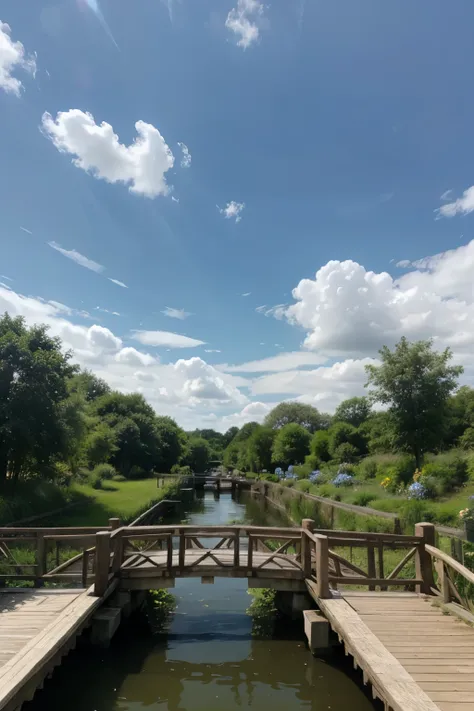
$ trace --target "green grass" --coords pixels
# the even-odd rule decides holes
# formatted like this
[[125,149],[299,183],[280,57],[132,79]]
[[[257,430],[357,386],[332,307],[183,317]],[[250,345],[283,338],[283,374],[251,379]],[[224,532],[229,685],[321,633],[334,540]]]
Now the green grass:
[[106,525],[109,518],[118,517],[126,522],[134,519],[143,511],[165,498],[174,494],[176,490],[176,484],[172,483],[162,488],[157,488],[156,478],[142,480],[105,482],[103,489],[95,489],[88,484],[82,484],[74,483],[71,487],[76,494],[87,498],[85,505],[64,513],[57,525],[80,526],[95,526]]

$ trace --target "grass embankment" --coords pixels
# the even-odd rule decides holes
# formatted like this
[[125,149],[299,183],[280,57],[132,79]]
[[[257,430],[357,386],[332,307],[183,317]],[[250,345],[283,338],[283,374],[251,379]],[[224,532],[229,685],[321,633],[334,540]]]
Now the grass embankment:
[[104,482],[102,489],[95,489],[90,484],[74,482],[67,487],[61,487],[48,482],[34,481],[18,482],[15,488],[11,487],[0,496],[0,525],[4,525],[27,518],[65,509],[46,518],[38,520],[37,525],[76,526],[96,526],[107,525],[108,518],[119,517],[125,522],[131,521],[160,500],[175,495],[177,488],[174,482],[162,488],[157,488],[155,477],[141,480]]

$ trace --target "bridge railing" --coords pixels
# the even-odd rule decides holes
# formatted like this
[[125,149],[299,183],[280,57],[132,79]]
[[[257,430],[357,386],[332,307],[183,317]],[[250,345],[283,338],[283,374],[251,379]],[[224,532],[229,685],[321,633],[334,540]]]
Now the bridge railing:
[[434,546],[426,545],[426,552],[430,559],[436,579],[431,588],[431,592],[440,599],[444,604],[456,603],[474,614],[474,573],[452,557]]

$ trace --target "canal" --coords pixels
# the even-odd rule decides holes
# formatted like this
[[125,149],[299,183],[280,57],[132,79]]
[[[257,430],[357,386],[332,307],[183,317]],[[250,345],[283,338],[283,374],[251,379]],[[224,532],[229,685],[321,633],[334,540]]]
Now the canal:
[[[149,602],[147,614],[136,615],[123,625],[107,650],[79,646],[64,662],[24,711],[142,711],[269,711],[347,711],[371,711],[375,708],[343,653],[337,652],[326,660],[313,657],[306,646],[301,622],[292,622],[276,613],[270,595],[249,595],[246,580],[217,578],[214,585],[203,585],[196,579],[177,580],[175,588],[171,590],[174,609],[165,616]],[[245,492],[234,500],[228,492],[218,496],[210,490],[197,495],[172,521],[203,525],[245,522],[250,524],[289,525],[283,514],[276,510],[262,507],[262,502]]]

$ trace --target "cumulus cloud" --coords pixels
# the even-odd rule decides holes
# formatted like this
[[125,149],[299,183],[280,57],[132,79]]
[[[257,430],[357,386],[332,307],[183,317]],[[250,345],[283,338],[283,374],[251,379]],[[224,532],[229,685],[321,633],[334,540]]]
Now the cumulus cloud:
[[239,37],[237,44],[245,50],[258,40],[259,36],[259,32],[258,21],[263,13],[264,5],[257,0],[238,0],[237,7],[230,10],[225,23],[226,28]]
[[104,271],[105,267],[98,263],[88,258],[74,249],[70,250],[63,249],[60,245],[53,241],[50,241],[48,245],[69,259],[75,262],[79,265],[95,272],[100,273]]
[[166,307],[161,313],[171,318],[179,319],[180,320],[184,320],[192,314],[183,310],[185,309],[178,309],[170,307]]
[[65,112],[58,112],[55,119],[46,111],[42,118],[42,130],[60,152],[75,156],[72,161],[76,166],[93,175],[110,183],[121,182],[129,186],[129,191],[151,198],[170,193],[166,180],[166,172],[174,166],[174,156],[158,129],[152,125],[140,120],[136,122],[135,126],[138,136],[130,146],[122,145],[110,124],[103,122],[97,125],[92,114],[76,109],[71,109]]
[[220,416],[214,413],[204,416],[203,420],[210,427],[219,431],[224,432],[230,428],[235,426],[240,428],[246,423],[255,421],[261,423],[270,411],[277,403],[250,402],[241,410],[228,415]]
[[119,363],[124,363],[133,366],[148,366],[158,362],[155,358],[149,354],[143,353],[132,347],[124,347],[115,355],[115,361]]
[[221,374],[214,368],[198,357],[194,357],[188,360],[179,359],[174,365],[174,370],[186,379],[182,389],[182,394],[186,397],[190,398],[191,403],[196,398],[200,399],[224,401],[230,403],[245,403],[249,399],[241,393],[235,386],[225,380]]
[[138,330],[133,332],[133,338],[144,345],[155,346],[167,346],[171,348],[183,348],[196,347],[204,344],[205,342],[176,333],[164,331],[150,331]]
[[0,88],[7,93],[11,93],[18,97],[20,96],[23,85],[21,81],[11,74],[19,68],[35,76],[36,70],[36,57],[33,55],[28,56],[22,43],[11,39],[11,27],[6,23],[0,21]]
[[[464,191],[462,197],[443,205],[436,210],[438,217],[453,217],[458,214],[468,214],[474,211],[474,186],[471,186]],[[447,191],[440,199],[446,199],[444,196],[453,191]]]
[[240,222],[242,218],[241,214],[245,206],[245,203],[239,203],[232,201],[227,204],[225,208],[218,208],[220,213],[223,214],[226,219],[231,219],[235,218],[236,223]]
[[128,290],[128,286],[124,283],[123,282],[113,278],[108,277],[109,281],[123,288],[127,288]]
[[434,338],[438,347],[451,346],[454,350],[462,348],[466,352],[474,346],[474,292],[472,284],[474,269],[474,240],[465,245],[412,263],[413,269],[395,280],[388,273],[368,271],[355,261],[330,261],[317,272],[314,279],[303,279],[292,292],[295,303],[278,312],[291,323],[305,329],[307,333],[304,343],[305,348],[335,357],[375,355],[383,344],[392,345],[404,335],[411,339]]
[[180,147],[182,152],[181,167],[185,168],[189,168],[191,165],[192,161],[192,157],[189,151],[189,148],[184,143],[180,142],[178,142],[178,146]]

